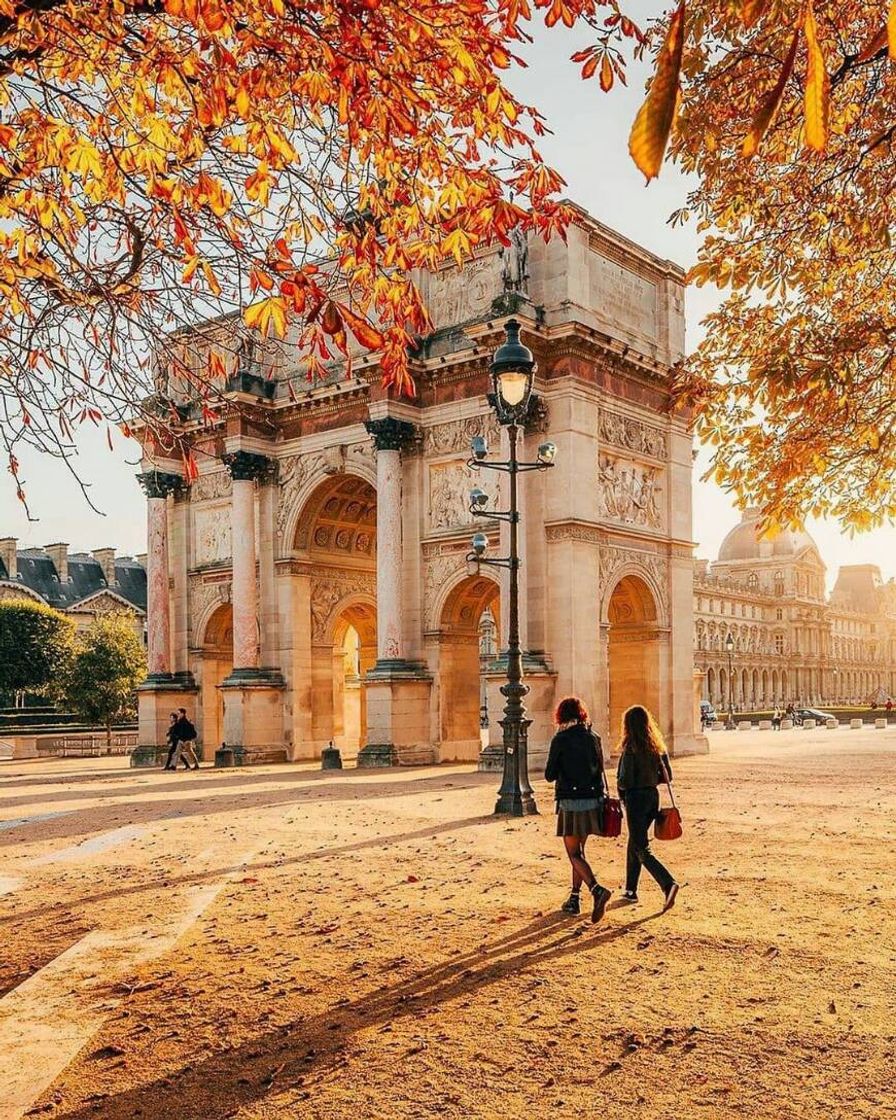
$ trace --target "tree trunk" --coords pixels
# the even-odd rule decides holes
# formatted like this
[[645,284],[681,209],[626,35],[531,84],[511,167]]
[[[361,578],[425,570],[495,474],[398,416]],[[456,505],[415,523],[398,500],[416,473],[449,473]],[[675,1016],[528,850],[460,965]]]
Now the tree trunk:
[[112,751],[112,725],[111,721],[107,721],[106,726],[107,755],[111,755]]

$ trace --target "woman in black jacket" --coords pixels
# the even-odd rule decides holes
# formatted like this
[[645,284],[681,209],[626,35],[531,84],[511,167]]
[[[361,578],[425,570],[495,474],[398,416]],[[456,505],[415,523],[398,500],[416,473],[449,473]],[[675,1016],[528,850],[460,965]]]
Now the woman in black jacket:
[[626,711],[623,718],[622,741],[617,776],[619,794],[624,805],[628,831],[625,902],[637,902],[637,890],[642,866],[652,875],[664,893],[664,912],[674,905],[679,888],[670,872],[651,851],[648,830],[656,818],[659,808],[658,784],[667,781],[671,783],[671,768],[662,735],[652,715],[643,706],[633,706]]
[[546,781],[554,782],[558,816],[557,835],[563,838],[564,846],[572,867],[572,892],[561,908],[565,912],[575,914],[580,912],[579,895],[581,884],[585,883],[593,897],[592,922],[600,922],[612,892],[598,883],[585,857],[584,850],[587,836],[601,833],[600,810],[605,793],[603,760],[600,739],[589,727],[587,710],[577,697],[569,697],[560,701],[554,719],[559,728],[552,740],[545,772]]

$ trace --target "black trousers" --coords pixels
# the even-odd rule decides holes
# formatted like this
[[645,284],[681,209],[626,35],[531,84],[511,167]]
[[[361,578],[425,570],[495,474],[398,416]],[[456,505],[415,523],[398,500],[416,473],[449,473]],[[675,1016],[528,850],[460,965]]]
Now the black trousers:
[[655,787],[629,789],[624,796],[624,803],[628,832],[626,867],[626,890],[636,894],[642,866],[650,873],[665,894],[675,881],[669,871],[651,851],[648,830],[656,817],[659,807],[659,793]]

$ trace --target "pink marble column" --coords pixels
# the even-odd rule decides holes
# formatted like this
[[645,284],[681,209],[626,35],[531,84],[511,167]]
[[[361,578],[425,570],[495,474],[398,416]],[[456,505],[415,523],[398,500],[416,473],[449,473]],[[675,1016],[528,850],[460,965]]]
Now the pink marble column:
[[378,667],[383,668],[403,660],[402,633],[403,629],[401,583],[402,576],[401,479],[401,450],[415,434],[412,424],[390,418],[366,422],[366,426],[376,444],[377,478],[377,642]]
[[228,454],[224,458],[233,479],[232,492],[232,590],[234,671],[259,668],[258,621],[258,595],[256,573],[256,533],[255,500],[256,480],[271,468],[270,460],[260,455],[240,451]]
[[171,675],[171,629],[169,583],[168,519],[167,496],[181,485],[180,476],[156,471],[149,471],[140,476],[139,480],[147,496],[148,539],[147,544],[147,645],[148,675],[150,680],[167,677]]
[[234,668],[258,668],[258,642],[255,519],[255,483],[253,479],[234,479],[232,490],[232,560],[233,566],[232,583]]

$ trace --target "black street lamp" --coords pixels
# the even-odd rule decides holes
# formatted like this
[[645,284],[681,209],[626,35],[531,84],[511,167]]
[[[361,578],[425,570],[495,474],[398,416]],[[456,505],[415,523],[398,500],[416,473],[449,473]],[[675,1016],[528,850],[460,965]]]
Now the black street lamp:
[[735,646],[735,642],[732,634],[730,631],[726,637],[725,646],[728,656],[728,715],[726,723],[726,730],[735,730],[735,724],[733,712],[733,684],[732,663],[733,653]]
[[500,690],[506,701],[503,720],[499,721],[503,731],[503,775],[495,810],[496,814],[526,815],[538,812],[528,775],[527,736],[531,720],[527,719],[523,699],[529,690],[523,679],[519,626],[519,555],[518,532],[520,520],[517,481],[519,472],[546,469],[554,465],[556,446],[550,442],[541,443],[535,463],[520,462],[517,457],[517,439],[529,413],[536,364],[531,351],[520,342],[520,323],[512,318],[505,323],[506,341],[495,352],[491,366],[493,393],[490,397],[500,424],[508,429],[509,460],[501,462],[486,462],[488,450],[484,437],[474,437],[469,465],[474,471],[483,468],[505,472],[509,477],[509,508],[504,511],[487,509],[488,497],[479,487],[470,493],[470,509],[472,514],[506,521],[509,525],[509,556],[504,558],[486,558],[487,538],[483,532],[474,535],[468,561],[507,568],[509,572],[507,682]]

